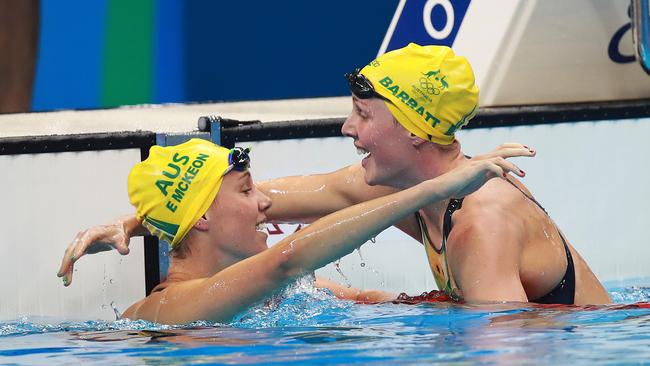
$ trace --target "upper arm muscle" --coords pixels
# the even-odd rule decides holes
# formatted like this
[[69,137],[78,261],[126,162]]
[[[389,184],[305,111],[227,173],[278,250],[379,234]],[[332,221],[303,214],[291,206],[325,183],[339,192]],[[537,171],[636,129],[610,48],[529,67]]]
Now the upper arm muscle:
[[500,215],[497,210],[483,209],[470,209],[470,212],[460,215],[455,222],[447,244],[448,258],[454,279],[461,290],[465,300],[469,302],[504,301],[528,301],[519,276],[519,263],[520,249],[518,241],[518,227],[505,217]]
[[257,187],[265,194],[271,198],[273,203],[267,214],[269,220],[277,222],[311,222],[326,215],[358,203],[389,194],[395,192],[393,188],[381,186],[370,186],[365,183],[364,176],[364,171],[359,163],[327,174],[285,177],[257,183]]
[[171,285],[161,292],[151,295],[126,315],[139,319],[143,319],[170,324],[185,323],[198,320],[227,321],[240,312],[265,299],[284,284],[286,280],[281,271],[281,258],[273,251],[268,250],[231,266],[210,277],[190,280]]

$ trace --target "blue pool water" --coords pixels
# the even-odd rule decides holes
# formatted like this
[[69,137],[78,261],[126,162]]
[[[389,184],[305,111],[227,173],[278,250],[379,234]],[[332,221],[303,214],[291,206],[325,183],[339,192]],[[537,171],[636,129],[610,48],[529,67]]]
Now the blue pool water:
[[287,291],[283,300],[270,307],[259,307],[248,311],[230,324],[197,323],[185,326],[165,326],[141,321],[89,322],[64,322],[47,319],[26,318],[0,323],[0,364],[58,364],[87,363],[112,365],[143,364],[319,364],[328,363],[351,364],[428,364],[434,362],[461,364],[642,364],[650,361],[650,287],[634,286],[607,286],[617,305],[602,307],[541,307],[471,306],[445,303],[393,304],[366,305],[340,301],[303,283]]

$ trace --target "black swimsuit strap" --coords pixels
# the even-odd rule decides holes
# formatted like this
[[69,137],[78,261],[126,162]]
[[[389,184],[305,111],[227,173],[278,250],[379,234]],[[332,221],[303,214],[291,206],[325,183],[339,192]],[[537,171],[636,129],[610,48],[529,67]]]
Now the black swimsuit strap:
[[560,232],[560,236],[563,242],[567,259],[567,266],[565,274],[561,281],[548,293],[541,297],[531,301],[531,302],[543,304],[574,304],[575,300],[575,271],[572,256],[563,235]]
[[452,221],[452,217],[453,213],[462,207],[463,198],[459,199],[450,199],[444,214],[443,221],[443,232],[441,248],[442,249],[438,250],[430,239],[425,227],[424,221],[418,210],[415,212],[416,218],[418,221],[421,230],[427,238],[433,249],[437,254],[441,254],[445,251],[447,239],[450,234],[453,225]]
[[[560,282],[547,294],[537,299],[531,301],[531,302],[547,304],[573,304],[575,297],[575,271],[574,264],[570,250],[563,235],[556,226],[559,235],[563,243],[567,259],[567,266],[565,274]],[[548,213],[544,208],[534,197],[530,196],[508,179],[505,180],[522,193],[527,198],[538,206],[549,217]]]
[[450,201],[445,212],[443,222],[443,243],[446,243],[448,237],[452,229],[453,224],[452,221],[452,217],[453,213],[462,207],[463,198],[459,199],[450,199]]

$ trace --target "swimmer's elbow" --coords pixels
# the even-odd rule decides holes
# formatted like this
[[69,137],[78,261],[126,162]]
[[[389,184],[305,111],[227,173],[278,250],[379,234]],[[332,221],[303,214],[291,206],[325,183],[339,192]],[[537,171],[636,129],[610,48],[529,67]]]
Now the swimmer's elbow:
[[281,283],[285,282],[297,276],[294,274],[298,271],[295,265],[295,255],[291,249],[284,248],[280,245],[276,245],[267,251],[269,255],[265,260],[265,262],[269,267],[269,271],[274,281]]
[[278,281],[285,282],[302,276],[310,271],[305,268],[304,261],[300,258],[300,254],[293,249],[290,245],[279,245],[274,247],[268,252],[273,252],[273,257],[271,260],[275,276]]

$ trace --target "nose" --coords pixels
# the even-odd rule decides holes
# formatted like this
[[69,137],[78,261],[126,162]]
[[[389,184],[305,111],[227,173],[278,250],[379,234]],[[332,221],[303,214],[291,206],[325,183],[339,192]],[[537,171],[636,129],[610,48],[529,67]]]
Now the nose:
[[341,133],[345,136],[353,138],[356,138],[356,124],[354,114],[350,114],[352,115],[349,115],[344,123],[341,128]]
[[265,194],[260,191],[258,191],[259,195],[258,204],[259,211],[264,212],[265,212],[272,206],[272,202],[271,198],[265,195]]

